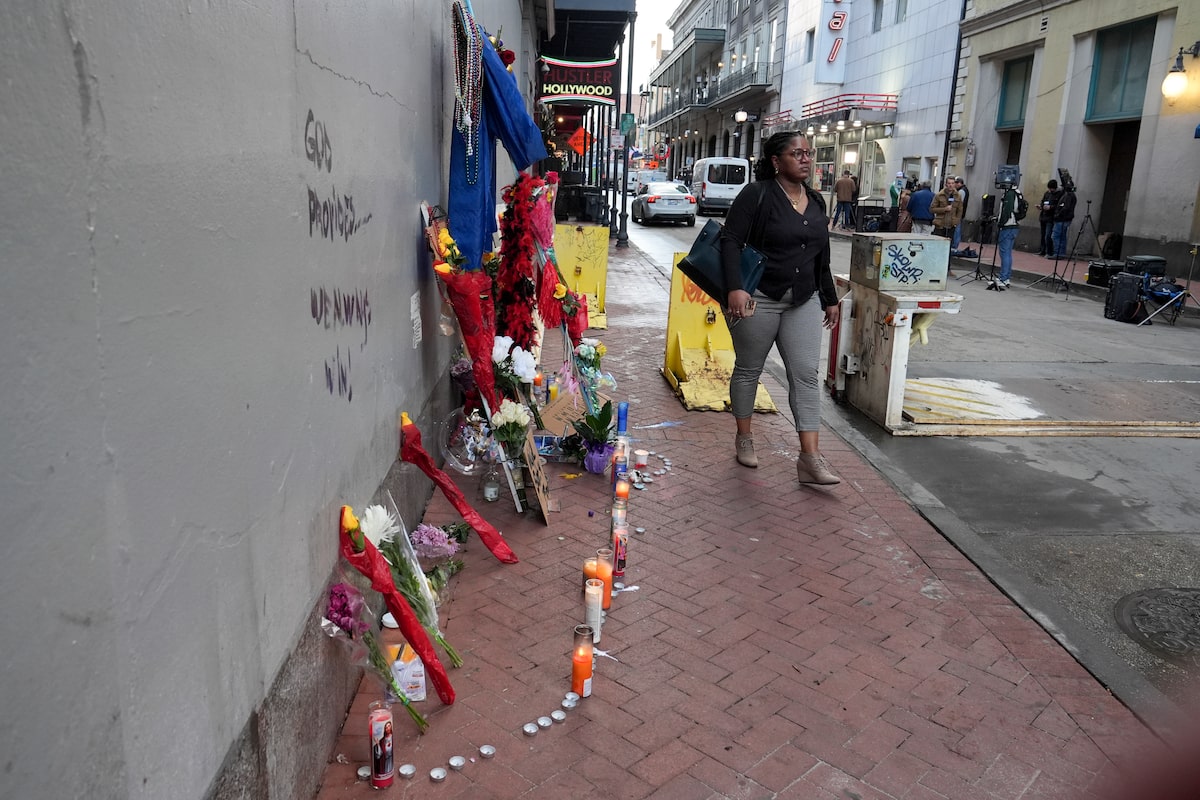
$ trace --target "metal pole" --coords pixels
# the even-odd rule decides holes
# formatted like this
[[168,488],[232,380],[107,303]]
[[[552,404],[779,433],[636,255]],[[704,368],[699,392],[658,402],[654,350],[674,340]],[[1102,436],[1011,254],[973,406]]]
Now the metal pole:
[[[608,159],[611,164],[610,195],[609,203],[610,209],[609,218],[610,238],[616,237],[618,233],[617,214],[618,216],[617,201],[618,182],[623,193],[625,179],[623,173],[618,175],[618,153],[609,147]],[[611,133],[618,130],[619,121],[618,114],[619,110],[615,105],[608,108],[610,121],[609,129],[611,142]]]
[[[635,34],[636,11],[629,14],[629,39],[630,45],[628,55],[626,89],[626,97],[625,114],[632,114],[632,94],[633,50],[632,44]],[[620,227],[616,244],[616,248],[624,248],[629,246],[628,237],[628,220],[627,205],[628,201],[626,192],[621,191],[621,202]],[[629,165],[629,132],[624,137],[622,158],[623,164],[623,175],[622,180],[626,182]],[[622,40],[622,47],[624,50],[624,40]]]

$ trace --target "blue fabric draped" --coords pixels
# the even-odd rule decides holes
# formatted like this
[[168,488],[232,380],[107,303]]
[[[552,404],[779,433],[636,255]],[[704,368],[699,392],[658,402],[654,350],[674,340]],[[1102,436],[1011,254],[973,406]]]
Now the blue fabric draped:
[[475,153],[468,159],[464,138],[457,128],[453,130],[450,162],[448,214],[450,232],[466,260],[465,269],[481,269],[483,252],[491,250],[493,236],[498,227],[495,211],[496,199],[496,139],[500,140],[518,171],[547,156],[542,133],[526,109],[513,74],[509,73],[486,35],[480,31],[484,37],[482,113],[478,125]]

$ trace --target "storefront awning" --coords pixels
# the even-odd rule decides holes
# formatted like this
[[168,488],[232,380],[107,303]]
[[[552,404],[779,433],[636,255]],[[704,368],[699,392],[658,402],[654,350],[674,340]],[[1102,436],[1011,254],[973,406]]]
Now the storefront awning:
[[629,22],[635,13],[635,0],[535,0],[535,20],[540,34],[539,53],[556,58],[585,61],[601,59],[613,56]]

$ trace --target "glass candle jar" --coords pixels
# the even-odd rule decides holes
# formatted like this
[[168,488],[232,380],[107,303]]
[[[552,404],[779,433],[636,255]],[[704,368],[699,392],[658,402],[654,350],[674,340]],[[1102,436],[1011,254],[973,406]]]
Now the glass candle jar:
[[572,653],[572,691],[582,697],[590,696],[592,689],[593,665],[593,633],[591,627],[587,625],[577,625],[574,629],[574,641]]

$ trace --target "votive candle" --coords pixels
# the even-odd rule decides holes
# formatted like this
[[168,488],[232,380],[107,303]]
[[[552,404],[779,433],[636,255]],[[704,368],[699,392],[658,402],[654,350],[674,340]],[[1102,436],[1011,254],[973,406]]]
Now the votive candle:
[[609,548],[602,548],[597,550],[596,562],[596,578],[603,582],[602,608],[606,610],[610,608],[612,595],[613,581],[613,550]]
[[592,557],[585,560],[583,564],[583,586],[586,591],[587,582],[591,579],[594,579],[598,577],[597,572],[597,558]]
[[593,656],[592,629],[587,625],[577,625],[574,630],[574,643],[572,655],[572,691],[582,697],[590,696],[592,688],[593,664]]
[[599,644],[601,636],[603,588],[603,581],[595,577],[586,581],[585,592],[585,623],[593,629],[593,644]]
[[649,452],[644,449],[638,449],[634,451],[635,461],[635,468],[640,469],[638,470],[645,468],[648,464]]

